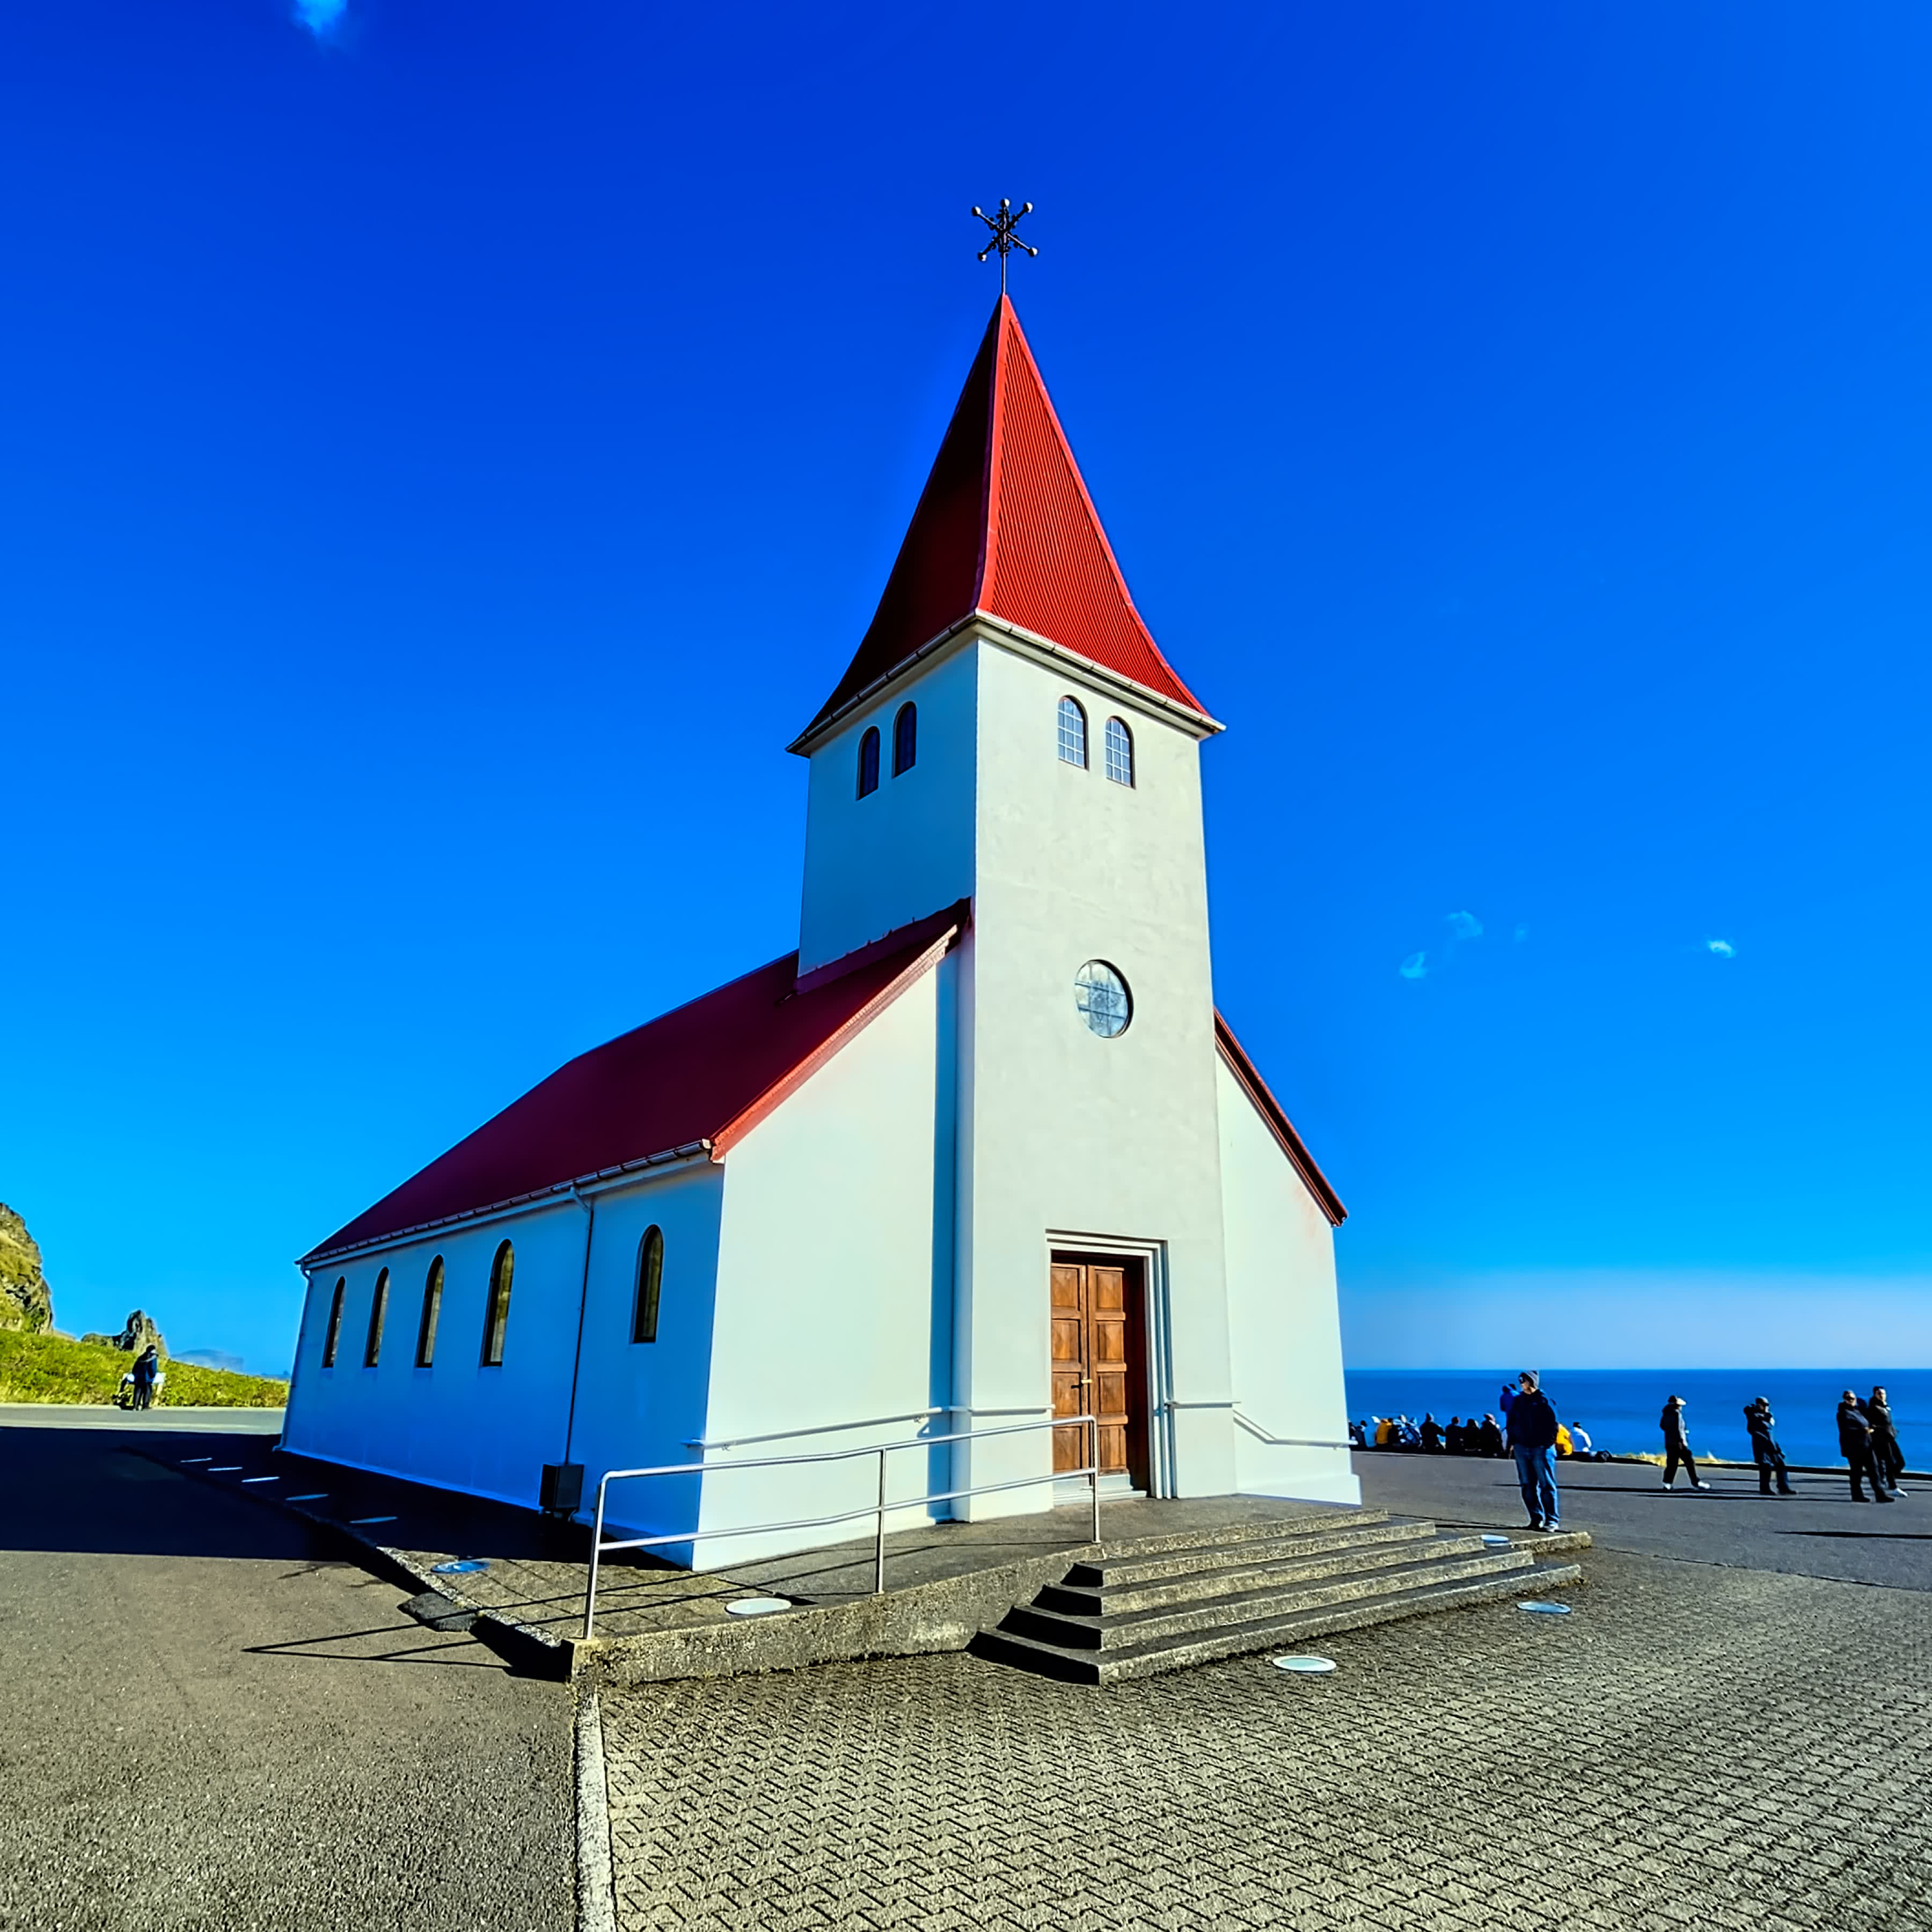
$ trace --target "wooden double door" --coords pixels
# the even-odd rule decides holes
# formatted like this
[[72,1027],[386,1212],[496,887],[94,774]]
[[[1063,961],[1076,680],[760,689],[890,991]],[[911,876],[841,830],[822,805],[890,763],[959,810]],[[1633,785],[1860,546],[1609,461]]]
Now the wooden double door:
[[[1094,1415],[1098,1420],[1099,1464],[1103,1474],[1127,1474],[1138,1488],[1148,1489],[1149,1436],[1147,1424],[1146,1296],[1144,1270],[1140,1261],[1054,1252],[1050,1262],[1051,1352],[1053,1414],[1056,1416]],[[1084,1468],[1088,1460],[1088,1428],[1078,1425],[1054,1430],[1054,1468],[1057,1472]]]

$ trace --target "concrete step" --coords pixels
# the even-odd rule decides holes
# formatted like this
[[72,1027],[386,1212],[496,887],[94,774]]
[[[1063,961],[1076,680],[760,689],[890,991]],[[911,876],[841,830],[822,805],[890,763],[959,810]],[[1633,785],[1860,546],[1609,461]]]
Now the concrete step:
[[1310,1580],[1292,1576],[1172,1608],[1147,1609],[1123,1614],[1067,1615],[1033,1604],[1016,1606],[998,1628],[1070,1649],[1129,1650],[1255,1621],[1310,1612],[1430,1586],[1527,1572],[1534,1562],[1526,1552],[1486,1550],[1477,1538],[1473,1549],[1428,1547],[1427,1554],[1390,1567],[1374,1566]]
[[1386,1511],[1348,1506],[1318,1509],[1286,1520],[1279,1516],[1266,1516],[1127,1540],[1110,1540],[1106,1536],[1106,1516],[1103,1496],[1101,1522],[1103,1535],[1096,1546],[1099,1556],[1088,1561],[1102,1564],[1154,1557],[1166,1553],[1237,1545],[1258,1539],[1280,1538],[1284,1535],[1378,1525],[1389,1520]]
[[970,1647],[974,1654],[1066,1682],[1091,1684],[1117,1682],[1297,1643],[1317,1636],[1426,1613],[1534,1594],[1578,1581],[1581,1569],[1575,1564],[1533,1564],[1495,1575],[1424,1585],[1288,1614],[1260,1617],[1178,1640],[1154,1640],[1118,1649],[1072,1649],[1002,1629],[981,1634]]
[[1426,1522],[1384,1522],[1369,1525],[1252,1539],[1232,1544],[1204,1546],[1150,1556],[1096,1559],[1076,1562],[1069,1568],[1064,1587],[1089,1592],[1158,1586],[1166,1580],[1228,1576],[1279,1562],[1312,1560],[1330,1552],[1346,1560],[1354,1552],[1404,1545],[1427,1539],[1436,1533],[1435,1526]]
[[1045,1587],[1032,1600],[1034,1606],[1073,1616],[1123,1616],[1138,1612],[1241,1596],[1246,1592],[1411,1564],[1427,1557],[1509,1553],[1489,1550],[1478,1532],[1450,1536],[1430,1535],[1425,1524],[1422,1535],[1407,1534],[1379,1540],[1353,1539],[1344,1546],[1228,1564],[1215,1563],[1192,1570],[1173,1572],[1148,1581],[1083,1587],[1069,1581]]

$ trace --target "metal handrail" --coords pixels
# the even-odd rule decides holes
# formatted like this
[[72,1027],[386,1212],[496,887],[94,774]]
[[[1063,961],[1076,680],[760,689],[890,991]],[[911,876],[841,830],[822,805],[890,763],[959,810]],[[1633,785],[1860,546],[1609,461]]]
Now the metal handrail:
[[1326,1448],[1349,1450],[1356,1446],[1352,1442],[1322,1438],[1282,1438],[1267,1431],[1240,1409],[1239,1406],[1232,1406],[1232,1413],[1235,1422],[1262,1441],[1273,1446],[1314,1447]]
[[[968,1430],[839,1450],[718,1462],[702,1462],[607,1472],[599,1480],[586,1592],[583,1637],[592,1638],[601,1557],[604,1552],[697,1541],[700,1536],[718,1538],[830,1526],[870,1516],[875,1518],[874,1594],[885,1589],[885,1519],[889,1510],[1040,1485],[1043,1482],[1084,1477],[1090,1480],[1092,1541],[1099,1542],[1100,1492],[1096,1417],[1084,1414],[980,1430]],[[877,1501],[872,1506],[814,1517],[700,1531],[698,1529],[633,1538],[605,1540],[603,1534],[608,1486],[613,1481],[668,1475],[704,1474],[849,1460],[875,1455],[878,1460]],[[1000,1436],[1084,1424],[1089,1431],[1090,1460],[1081,1468],[889,1501],[886,1494],[886,1456],[900,1450],[926,1449],[956,1442],[977,1442]]]
[[929,1420],[932,1418],[950,1412],[946,1406],[937,1406],[914,1412],[904,1412],[886,1417],[774,1432],[740,1438],[715,1439],[687,1438],[682,1446],[697,1451],[729,1449],[745,1445],[868,1427],[882,1426],[892,1423]]

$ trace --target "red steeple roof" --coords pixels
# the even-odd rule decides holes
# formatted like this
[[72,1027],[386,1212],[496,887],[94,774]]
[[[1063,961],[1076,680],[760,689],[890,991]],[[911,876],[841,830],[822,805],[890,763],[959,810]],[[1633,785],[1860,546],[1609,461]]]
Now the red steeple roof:
[[1136,608],[1010,300],[1000,296],[874,617],[847,671],[809,729],[961,620],[977,611],[1031,632],[1201,713],[1205,710],[1167,663]]

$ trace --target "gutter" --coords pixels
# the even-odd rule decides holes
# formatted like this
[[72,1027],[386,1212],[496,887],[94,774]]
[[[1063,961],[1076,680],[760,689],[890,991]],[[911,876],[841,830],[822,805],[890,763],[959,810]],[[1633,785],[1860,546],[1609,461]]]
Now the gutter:
[[365,1256],[388,1246],[405,1245],[426,1234],[514,1210],[526,1211],[578,1194],[586,1187],[607,1188],[648,1169],[688,1161],[712,1154],[712,1141],[707,1138],[448,1216],[433,1219],[356,1241],[314,1250],[295,1263],[304,1271],[322,1262]]

